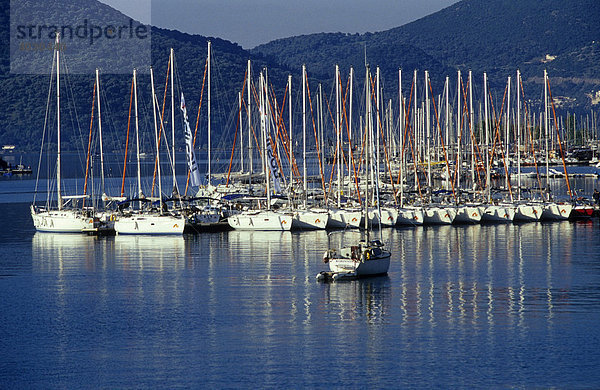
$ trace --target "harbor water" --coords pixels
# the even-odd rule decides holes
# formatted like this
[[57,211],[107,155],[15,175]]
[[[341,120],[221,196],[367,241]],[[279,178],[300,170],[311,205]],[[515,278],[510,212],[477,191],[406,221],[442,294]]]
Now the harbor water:
[[[173,237],[122,236],[103,237],[35,232],[29,212],[34,180],[25,176],[0,179],[0,298],[0,388],[263,388],[332,387],[371,388],[600,388],[600,225],[597,218],[581,222],[564,222],[392,228],[376,233],[392,252],[389,275],[337,283],[317,283],[315,275],[328,267],[320,260],[325,249],[359,239],[359,231],[267,232],[223,232]],[[581,179],[576,188],[595,188],[597,179]]]

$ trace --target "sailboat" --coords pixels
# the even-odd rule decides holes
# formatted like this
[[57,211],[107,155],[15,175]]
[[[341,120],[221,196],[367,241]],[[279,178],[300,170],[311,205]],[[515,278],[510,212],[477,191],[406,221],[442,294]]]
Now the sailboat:
[[[75,233],[90,232],[94,231],[95,227],[94,211],[92,207],[80,209],[66,206],[74,206],[78,200],[87,198],[87,195],[64,196],[61,192],[61,130],[60,107],[60,36],[57,32],[54,56],[56,69],[57,127],[57,149],[56,172],[56,183],[57,199],[56,208],[51,207],[49,197],[45,206],[37,206],[34,201],[30,208],[33,223],[37,231],[46,232]],[[47,195],[50,196],[50,190]]]
[[[395,224],[399,226],[405,225],[414,226],[422,226],[424,221],[424,212],[422,208],[411,205],[405,205],[404,199],[405,167],[406,162],[405,149],[405,145],[406,141],[404,137],[404,129],[408,124],[405,111],[402,109],[400,116],[400,123],[403,124],[399,132],[399,138],[398,142],[400,146],[400,160],[398,165],[399,173],[399,199],[398,216]],[[399,69],[399,78],[398,82],[399,88],[399,100],[402,102],[404,98],[402,92],[402,69]],[[404,106],[401,103],[401,110]]]
[[[329,219],[329,215],[328,210],[319,208],[309,207],[308,202],[308,196],[307,192],[303,187],[303,205],[300,207],[294,207],[293,201],[291,202],[293,213],[292,228],[304,230],[324,230],[327,226]],[[292,161],[293,157],[292,128],[292,76],[288,75],[289,103],[289,141],[290,167],[290,186],[293,186],[293,166]],[[303,66],[303,147],[303,167],[305,168],[306,154],[306,88],[305,84],[306,80],[305,66]],[[303,169],[303,177],[306,178],[306,169]]]
[[[211,163],[210,159],[211,119],[211,71],[211,42],[208,41],[206,68],[208,75],[208,86],[207,90],[208,94],[208,151],[209,155],[208,160],[208,185],[204,188],[200,188],[195,198],[185,200],[190,202],[184,211],[186,218],[186,229],[190,231],[213,230],[223,230],[228,228],[224,210],[218,203],[211,199],[215,194],[216,187],[211,185]],[[188,170],[188,176],[191,186],[196,188],[200,187],[200,174],[198,168],[194,150],[194,140],[189,123],[186,104],[183,92],[181,90],[180,104],[183,120],[183,124],[186,146],[186,158]],[[175,64],[174,50],[172,47],[170,51],[171,109],[171,116],[173,172],[173,184],[174,190],[177,186],[175,172],[175,110],[174,99],[175,93],[174,84],[175,76],[174,72]],[[199,195],[205,190],[205,196]]]
[[485,188],[487,204],[485,206],[485,210],[482,216],[482,221],[496,223],[508,223],[513,221],[515,215],[516,207],[508,204],[497,204],[492,200],[491,189],[492,184],[491,179],[491,163],[492,155],[490,151],[490,134],[489,123],[488,104],[487,81],[487,73],[484,72],[483,76],[484,90],[485,129],[486,163],[485,161],[486,171],[486,184]]
[[[182,234],[185,226],[185,218],[181,215],[173,214],[165,211],[163,205],[159,145],[159,135],[157,125],[153,70],[150,70],[154,119],[155,135],[157,158],[157,172],[159,187],[159,207],[157,211],[152,209],[128,210],[123,212],[116,219],[114,223],[114,228],[117,234]],[[137,104],[137,88],[136,71],[135,69],[133,74],[134,84],[134,92],[136,119],[136,137],[138,137]],[[139,173],[139,142],[138,144],[138,191],[141,196],[141,181]],[[139,203],[140,207],[143,201],[140,195]],[[151,200],[144,199],[148,202]]]
[[229,216],[227,220],[230,226],[237,230],[280,231],[289,231],[292,227],[292,222],[293,218],[291,213],[280,212],[272,209],[270,181],[272,176],[275,187],[279,186],[278,178],[280,175],[270,143],[267,138],[269,133],[267,128],[269,124],[267,111],[268,105],[267,85],[264,74],[260,73],[260,107],[259,107],[261,123],[262,145],[265,157],[264,165],[266,189],[266,209],[247,210],[240,213]]
[[[370,229],[368,213],[368,205],[365,200],[364,207],[364,211],[365,230],[366,238],[353,245],[337,249],[328,249],[323,256],[323,261],[329,264],[330,272],[321,272],[315,277],[319,280],[338,280],[342,279],[387,274],[390,263],[391,252],[385,249],[383,243],[379,240],[370,240]],[[368,199],[369,193],[369,151],[365,155],[366,162],[365,165],[365,187],[365,199]],[[365,145],[369,145],[369,140],[373,127],[369,125],[366,134]],[[367,81],[369,78],[369,69],[367,66]],[[369,110],[369,104],[366,109]]]

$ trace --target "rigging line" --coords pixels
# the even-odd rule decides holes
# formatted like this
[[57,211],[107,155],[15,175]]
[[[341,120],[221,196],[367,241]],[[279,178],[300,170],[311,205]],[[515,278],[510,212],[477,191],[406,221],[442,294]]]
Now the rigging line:
[[[466,89],[470,87],[470,83],[472,80],[467,81],[466,88],[461,78],[461,82],[463,98],[464,103],[463,108],[465,113],[469,111],[468,118],[470,137],[472,143],[474,147],[473,148],[475,152],[475,165],[478,166],[480,162],[483,162],[482,152],[481,151],[474,132],[474,127],[472,121],[471,114],[470,116],[470,111],[467,104],[467,94]],[[482,183],[481,182],[481,178],[478,171],[477,174],[478,183],[481,187]],[[460,167],[457,168],[460,169]]]
[[[301,174],[300,173],[298,162],[293,152],[293,150],[291,154],[293,163],[293,169],[296,176],[296,183],[299,183],[300,181]],[[288,144],[289,146],[290,144],[290,149],[293,145],[293,141],[290,140],[289,135],[285,132],[283,133],[287,140]],[[300,93],[300,91],[298,91],[296,97],[296,101],[298,101],[298,96]],[[290,132],[293,132],[293,129],[290,129]],[[298,102],[296,107],[298,107]]]
[[[204,71],[200,97],[198,106],[197,115],[194,134],[192,144],[192,150],[194,150],[196,141],[199,124],[201,110],[203,98],[205,84],[207,72],[208,64],[208,57],[205,61],[205,67]],[[187,196],[187,192],[189,187],[190,176],[190,172],[188,168],[187,174],[185,191],[184,192],[184,196]]]
[[[381,137],[382,143],[383,141],[384,155],[386,160],[386,164],[388,171],[392,187],[392,191],[394,195],[394,203],[398,206],[396,191],[395,189],[393,176],[391,170],[388,153],[387,150],[387,146],[384,133],[383,131],[382,122],[380,115],[379,106],[376,109],[376,114],[378,121],[379,132]],[[375,87],[374,82],[371,77],[370,84],[371,82],[371,90],[373,93]],[[370,95],[374,97],[374,94]],[[379,175],[379,172],[376,173]],[[379,177],[378,180],[379,182]]]
[[489,96],[491,105],[492,113],[493,118],[495,123],[495,133],[494,142],[492,150],[492,154],[490,158],[490,167],[491,165],[495,154],[496,140],[497,140],[499,145],[501,157],[504,165],[505,174],[506,174],[509,180],[507,180],[508,188],[511,199],[513,198],[512,187],[510,181],[510,176],[509,176],[507,163],[505,157],[502,143],[500,139],[501,137],[499,130],[501,123],[501,118],[504,111],[504,104],[506,100],[508,85],[505,88],[504,94],[503,98],[500,112],[498,117],[496,117],[495,108],[491,94],[491,91],[488,91]]
[[130,98],[128,114],[127,132],[126,139],[125,152],[123,168],[123,172],[121,189],[120,196],[124,196],[124,191],[125,179],[126,169],[128,154],[129,134],[130,130],[131,114],[134,87],[133,77],[132,79],[131,84]]
[[[165,85],[163,99],[163,103],[161,113],[159,114],[160,120],[160,129],[161,133],[163,128],[163,123],[164,113],[166,102],[166,98],[170,73],[170,67],[172,66],[171,61],[171,56],[169,56],[168,64],[166,73],[167,73],[165,81]],[[153,197],[154,190],[157,171],[157,165],[159,157],[158,155],[160,152],[161,137],[159,136],[157,142],[158,143],[157,148],[157,155],[155,156],[153,177],[151,191],[151,197]],[[153,98],[153,105],[155,101],[158,107],[159,104],[158,99],[155,95]],[[161,196],[163,194],[158,194]]]
[[[251,123],[250,128],[252,131],[253,136],[256,143],[258,146],[258,142],[255,131],[254,130],[254,125],[253,127]],[[246,104],[244,108],[246,115],[248,113],[247,106]],[[262,159],[262,154],[260,148],[257,147],[258,151],[259,149],[259,154]],[[248,149],[253,150],[251,149],[254,149],[249,147]]]
[[[437,109],[434,95],[430,79],[428,79],[429,88],[432,95],[432,104],[434,109],[434,113],[439,133],[441,146],[443,151],[446,164],[447,175],[450,177],[450,172],[448,159],[447,150],[443,138]],[[456,184],[451,180],[452,193],[456,201],[458,201],[454,185]],[[459,139],[460,142],[460,136]]]
[[542,189],[541,179],[538,166],[537,161],[535,157],[535,147],[533,137],[532,127],[529,120],[530,114],[525,97],[523,84],[522,82],[522,78],[520,78],[519,81],[521,88],[521,92],[523,99],[523,104],[525,113],[526,123],[525,123],[527,131],[528,137],[528,142],[531,146],[532,156],[536,172],[536,176],[538,183],[538,187],[540,191],[540,196],[544,195]]
[[[351,151],[353,150],[352,145],[352,138],[350,133],[349,122],[353,118],[348,118],[346,111],[346,102],[348,95],[350,84],[350,74],[346,86],[346,91],[344,94],[344,98],[342,102],[342,106],[343,118],[345,120],[348,139],[350,150]],[[350,161],[348,163],[352,163],[354,178],[359,204],[362,208],[362,203],[358,181],[356,166],[354,159],[353,153],[351,152],[349,157]]]
[[[331,167],[330,178],[328,183],[329,189],[328,193],[330,193],[332,189],[332,184],[334,169],[337,165],[338,153],[338,149],[340,149],[341,153],[342,160],[346,161],[345,160],[345,156],[343,148],[336,145],[334,157],[333,162]],[[330,108],[329,102],[326,96],[325,95],[325,100],[327,108],[331,118],[333,127],[336,128],[336,133],[337,131],[337,127],[335,123],[335,119],[333,117],[332,112]],[[341,138],[340,141],[341,143]]]
[[[414,82],[415,81],[411,82],[411,87],[409,95],[408,108],[406,106],[404,102],[402,102],[402,111],[404,115],[405,120],[404,131],[402,139],[401,153],[403,157],[405,151],[407,142],[407,138],[409,134],[410,122],[411,106],[414,86]],[[400,183],[401,177],[401,170],[399,170],[397,184],[403,185],[403,183]]]
[[[267,100],[266,100],[269,105],[269,111],[271,114],[271,118],[269,118],[276,126],[277,130],[275,136],[275,143],[271,137],[271,131],[269,131],[269,136],[274,157],[278,165],[281,173],[283,172],[282,165],[279,156],[277,144],[277,139],[279,139],[280,128],[278,124],[273,117],[278,111],[278,107],[276,97],[274,94],[273,88],[271,86],[273,99],[274,101],[272,105],[271,101],[268,97],[268,85],[267,88]],[[282,111],[285,106],[285,93],[284,95],[284,103],[282,107]],[[279,115],[280,121],[281,119],[281,115]],[[285,182],[285,175],[284,177],[284,184]],[[286,93],[287,91],[287,85],[286,87]]]
[[[254,131],[254,126],[251,125],[251,127],[256,145],[260,156],[261,160],[263,159],[262,147],[261,147],[259,142],[258,141],[255,130]],[[257,92],[254,83],[251,83],[252,89],[253,94],[255,98],[255,107],[259,108],[261,106],[260,105]]]
[[[416,151],[416,143],[414,134],[417,129],[413,128],[413,124],[410,120],[410,112],[412,104],[413,87],[415,91],[415,101],[416,99],[416,90],[417,86],[413,78],[409,103],[407,118],[407,127],[406,129],[412,156],[413,160],[414,174],[416,179],[417,187],[419,195],[421,202],[423,202],[423,196],[422,189],[420,183],[418,167],[421,163],[419,159],[420,155]],[[413,112],[413,117],[417,123],[418,110],[417,112]]]
[[[90,160],[90,156],[92,136],[92,132],[94,117],[94,113],[96,93],[97,84],[94,80],[93,91],[93,95],[91,111],[91,116],[89,129],[88,144],[87,150],[86,167],[84,185],[83,195],[87,194],[88,177]],[[85,207],[85,199],[84,197],[83,202],[83,207]]]
[[[288,87],[286,82],[286,86],[283,97],[283,103],[280,110],[279,110],[277,130],[277,138],[280,139],[283,146],[284,151],[288,159],[290,165],[295,171],[298,176],[300,176],[296,161],[293,155],[290,154],[290,143],[288,134],[287,129],[285,125],[283,113],[285,109],[286,99],[288,92]],[[275,97],[275,92],[271,84],[271,92]],[[275,98],[275,105],[277,109],[277,101]]]
[[[230,176],[232,165],[233,157],[235,150],[236,142],[237,138],[238,130],[241,126],[241,114],[244,94],[245,90],[244,85],[247,81],[248,73],[247,69],[246,69],[244,77],[242,84],[241,92],[239,96],[239,101],[238,116],[237,114],[238,119],[236,122],[236,126],[231,154],[229,163],[227,176],[226,181],[226,187],[229,187]],[[188,175],[189,177],[189,172]]]
[[[53,56],[53,60],[51,68],[50,77],[50,82],[49,84],[47,101],[42,137],[40,148],[40,152],[38,160],[38,165],[36,175],[36,180],[34,190],[33,203],[34,205],[36,201],[39,181],[40,170],[41,166],[41,162],[43,151],[46,134],[48,121],[50,101],[52,90],[54,76],[55,66],[55,56]],[[49,183],[49,180],[46,181]]]
[[555,129],[556,129],[558,138],[559,145],[565,176],[567,186],[570,198],[573,199],[573,195],[571,189],[568,173],[566,166],[565,158],[559,131],[558,130],[557,121],[554,102],[552,96],[550,88],[549,77],[546,77],[546,82],[548,87],[548,91],[551,104],[553,113]]
[[[79,156],[81,167],[83,164],[81,152],[84,148],[83,134],[81,128],[79,118],[75,104],[75,95],[73,91],[72,81],[71,81],[68,68],[68,60],[66,56],[63,56],[62,59],[63,66],[65,67],[65,72],[63,72],[63,76],[65,79],[65,83],[67,87],[67,94],[70,93],[67,97],[67,107],[69,111],[69,116],[71,120],[71,125],[73,129],[77,129],[79,133],[79,139],[81,143],[81,148],[78,152],[78,158]],[[75,116],[75,121],[73,119],[73,116]],[[75,122],[78,124],[75,127]]]
[[[321,153],[320,148],[318,140],[317,132],[314,115],[311,95],[310,93],[310,89],[308,81],[308,76],[306,72],[304,76],[306,83],[305,81],[307,91],[307,95],[309,102],[309,106],[311,114],[311,117],[315,139],[318,154],[320,157]],[[322,163],[320,158],[318,157],[321,180],[322,188],[324,195],[324,199],[326,205],[327,203],[327,194],[325,189],[325,185],[323,169]]]
[[[98,87],[101,94],[102,94],[101,98],[103,99],[104,103],[102,107],[104,108],[104,114],[102,118],[105,124],[108,120],[108,124],[104,125],[109,128],[107,129],[113,131],[103,131],[103,145],[106,145],[106,140],[109,135],[110,139],[113,144],[119,144],[119,143],[115,136],[117,125],[116,127],[113,118],[116,117],[112,112],[110,101],[107,96],[105,89]],[[109,171],[108,174],[113,173]]]

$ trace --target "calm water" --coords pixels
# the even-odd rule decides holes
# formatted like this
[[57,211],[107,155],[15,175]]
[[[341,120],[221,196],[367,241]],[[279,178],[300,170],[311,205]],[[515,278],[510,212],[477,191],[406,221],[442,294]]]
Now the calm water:
[[28,203],[5,203],[27,198],[28,180],[0,181],[1,204],[0,255],[0,388],[247,387],[359,387],[363,388],[434,387],[501,388],[516,387],[600,388],[600,226],[597,219],[589,223],[542,223],[455,227],[450,226],[383,230],[383,239],[393,252],[389,276],[327,285],[315,281],[314,276],[326,268],[320,257],[328,246],[357,239],[359,232],[256,233],[230,232],[179,237],[94,237],[35,233],[28,211]]

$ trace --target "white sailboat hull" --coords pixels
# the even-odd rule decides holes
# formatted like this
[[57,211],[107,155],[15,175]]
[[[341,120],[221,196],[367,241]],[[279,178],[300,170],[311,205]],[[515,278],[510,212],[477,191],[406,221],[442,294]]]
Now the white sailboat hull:
[[42,232],[69,233],[81,233],[87,230],[92,230],[94,227],[94,222],[93,218],[86,215],[78,210],[37,210],[33,205],[31,208],[31,214],[36,230]]
[[529,204],[521,204],[517,205],[514,218],[515,221],[529,222],[533,222],[538,221],[541,219],[543,212],[543,208],[541,205]]
[[456,208],[456,215],[453,223],[466,223],[464,224],[473,223],[479,223],[485,210],[481,207],[473,205],[461,205]]
[[389,268],[391,253],[383,249],[381,245],[373,247],[372,246],[364,247],[362,243],[360,245],[342,248],[339,250],[328,250],[324,256],[324,261],[329,263],[329,268],[332,273],[347,274],[351,276],[365,276],[383,274],[387,273]]
[[482,221],[493,222],[512,222],[514,218],[515,212],[515,208],[511,207],[496,205],[490,205],[485,208],[485,211],[482,217]]
[[452,224],[456,215],[456,211],[449,207],[437,207],[425,207],[424,212],[424,224]]
[[272,211],[251,211],[249,212],[245,212],[228,217],[228,222],[231,227],[237,230],[275,231],[289,231],[292,226],[292,214],[285,214]]
[[418,226],[423,225],[424,221],[424,213],[422,209],[418,208],[399,208],[398,211],[397,225],[405,225]]
[[360,226],[362,216],[362,212],[359,210],[333,209],[329,209],[329,217],[327,225],[328,228],[359,228]]
[[383,207],[379,209],[381,213],[381,219],[378,209],[370,209],[368,213],[369,221],[372,227],[377,227],[381,223],[381,227],[392,227],[396,225],[398,218],[399,213],[398,209],[389,207]]
[[299,210],[294,213],[292,224],[292,229],[313,230],[322,230],[326,228],[329,218],[329,213],[325,210],[321,211],[313,210]]
[[358,276],[367,276],[385,274],[388,272],[390,263],[390,255],[388,254],[387,256],[369,260],[360,261],[356,261],[352,259],[338,258],[331,259],[329,262],[330,271],[336,273],[343,273],[354,272]]
[[114,229],[117,234],[155,234],[159,235],[176,234],[182,234],[185,226],[185,218],[182,216],[139,214],[140,215],[123,216],[119,216],[114,223]]
[[571,204],[548,203],[543,205],[542,220],[567,220],[569,217],[573,208]]

